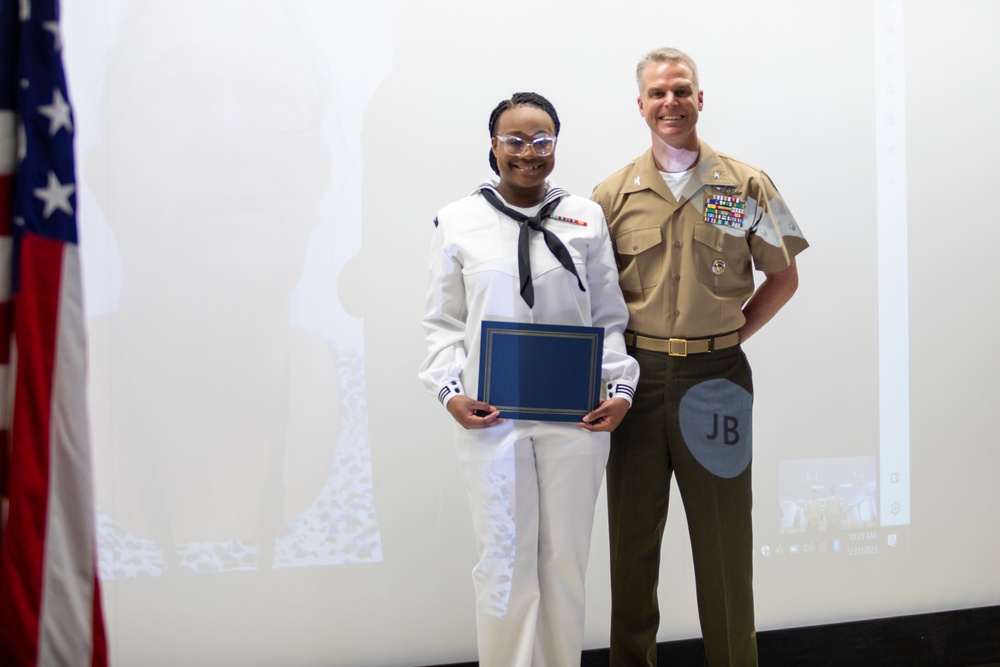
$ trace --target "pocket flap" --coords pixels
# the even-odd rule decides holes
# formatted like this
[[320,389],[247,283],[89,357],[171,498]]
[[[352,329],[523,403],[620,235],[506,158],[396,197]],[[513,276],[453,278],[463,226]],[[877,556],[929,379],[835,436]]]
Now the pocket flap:
[[707,223],[700,223],[695,225],[694,238],[695,240],[719,252],[723,251],[725,247],[725,240],[726,234],[715,226]]
[[616,238],[616,246],[619,254],[624,255],[637,255],[660,244],[662,240],[662,234],[660,226],[636,229],[632,229],[625,231]]

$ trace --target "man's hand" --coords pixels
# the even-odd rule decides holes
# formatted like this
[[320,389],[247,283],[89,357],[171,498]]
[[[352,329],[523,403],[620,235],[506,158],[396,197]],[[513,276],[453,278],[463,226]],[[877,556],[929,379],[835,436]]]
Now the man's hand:
[[745,305],[743,311],[746,321],[740,331],[740,341],[745,342],[755,333],[759,330],[786,304],[798,288],[798,273],[794,256],[789,266],[780,272],[765,273],[765,279],[753,294]]
[[622,398],[613,398],[609,400],[602,400],[598,408],[586,415],[579,424],[584,429],[595,432],[612,432],[620,424],[630,406],[629,402]]
[[[499,416],[499,411],[487,403],[474,400],[467,396],[459,395],[449,400],[446,407],[456,421],[466,429],[484,429],[507,421]],[[481,415],[476,413],[486,413]]]

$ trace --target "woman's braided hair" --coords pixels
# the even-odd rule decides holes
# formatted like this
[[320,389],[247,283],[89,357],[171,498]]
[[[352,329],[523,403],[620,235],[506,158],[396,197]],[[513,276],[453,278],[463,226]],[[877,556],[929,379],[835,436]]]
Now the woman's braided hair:
[[[522,92],[513,94],[511,98],[500,102],[490,115],[489,124],[490,137],[495,136],[496,127],[499,119],[503,112],[517,106],[533,106],[547,113],[553,121],[555,130],[555,135],[558,136],[560,128],[560,123],[555,107],[544,97],[534,92]],[[500,175],[495,155],[490,149],[489,156],[489,163],[494,172]]]

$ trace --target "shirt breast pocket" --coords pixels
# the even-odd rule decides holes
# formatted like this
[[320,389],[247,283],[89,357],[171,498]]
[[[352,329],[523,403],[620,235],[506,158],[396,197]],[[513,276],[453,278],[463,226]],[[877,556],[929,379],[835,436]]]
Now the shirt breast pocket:
[[658,225],[640,228],[630,228],[621,230],[615,238],[616,253],[618,258],[621,289],[626,292],[636,292],[655,287],[661,280],[664,258],[662,231]]
[[729,234],[713,224],[697,223],[695,227],[693,255],[695,274],[700,282],[712,288],[717,295],[729,297],[748,297],[753,291],[753,278],[749,245],[744,235]]

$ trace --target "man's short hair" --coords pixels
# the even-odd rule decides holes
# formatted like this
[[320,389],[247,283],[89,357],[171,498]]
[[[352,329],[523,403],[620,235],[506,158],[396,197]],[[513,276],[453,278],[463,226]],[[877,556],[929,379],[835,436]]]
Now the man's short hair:
[[691,57],[682,51],[674,48],[664,47],[648,52],[639,62],[636,69],[636,80],[641,95],[642,91],[642,79],[644,71],[648,66],[654,63],[682,63],[688,66],[692,72],[695,88],[699,88],[699,78],[697,66]]

